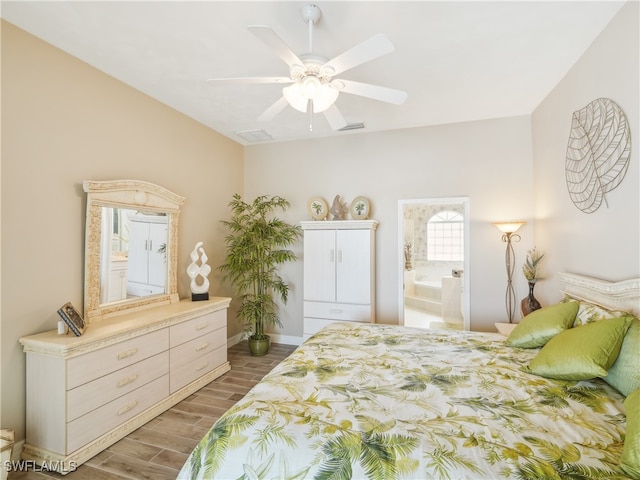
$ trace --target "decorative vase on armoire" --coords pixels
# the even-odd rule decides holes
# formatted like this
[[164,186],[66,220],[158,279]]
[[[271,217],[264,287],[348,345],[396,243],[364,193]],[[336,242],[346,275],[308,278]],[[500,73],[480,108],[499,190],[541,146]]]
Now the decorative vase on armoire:
[[535,297],[534,292],[535,282],[528,282],[529,288],[529,295],[521,300],[521,305],[522,315],[525,316],[534,311],[541,308],[541,305]]

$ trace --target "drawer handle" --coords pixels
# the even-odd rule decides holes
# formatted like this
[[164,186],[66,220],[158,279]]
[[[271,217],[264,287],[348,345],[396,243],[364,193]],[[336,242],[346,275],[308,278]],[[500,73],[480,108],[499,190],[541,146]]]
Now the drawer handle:
[[136,354],[138,350],[137,348],[132,348],[132,349],[122,352],[118,354],[118,359],[121,360],[127,358]]
[[117,412],[118,415],[122,415],[126,413],[136,407],[138,403],[137,400],[135,400],[120,408]]
[[207,367],[209,363],[208,361],[200,365],[196,368],[196,371],[199,371]]
[[205,342],[205,343],[201,345],[196,348],[196,351],[200,351],[205,349],[209,346],[209,342]]
[[207,321],[196,326],[196,330],[201,330],[207,328],[209,324],[208,323]]
[[134,374],[130,376],[122,379],[117,382],[117,387],[120,388],[135,381],[138,377],[138,374]]
[[343,310],[341,309],[329,309],[330,313],[343,313]]

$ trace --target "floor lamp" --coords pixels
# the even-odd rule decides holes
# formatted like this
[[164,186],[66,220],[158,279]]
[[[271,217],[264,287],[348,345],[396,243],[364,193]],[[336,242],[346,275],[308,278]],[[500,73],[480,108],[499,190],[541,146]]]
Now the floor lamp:
[[514,310],[516,302],[516,296],[512,281],[515,264],[515,256],[512,241],[520,241],[521,237],[514,233],[527,222],[521,221],[514,221],[512,222],[497,222],[493,224],[503,233],[502,237],[502,241],[506,243],[505,261],[507,276],[507,285],[505,297],[506,307],[509,323],[513,323]]

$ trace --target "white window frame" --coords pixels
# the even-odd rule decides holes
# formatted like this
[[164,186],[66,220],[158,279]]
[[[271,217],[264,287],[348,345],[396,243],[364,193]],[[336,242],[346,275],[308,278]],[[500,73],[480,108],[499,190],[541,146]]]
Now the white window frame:
[[433,215],[427,221],[427,261],[460,261],[464,260],[464,216],[461,212],[450,210],[444,210]]

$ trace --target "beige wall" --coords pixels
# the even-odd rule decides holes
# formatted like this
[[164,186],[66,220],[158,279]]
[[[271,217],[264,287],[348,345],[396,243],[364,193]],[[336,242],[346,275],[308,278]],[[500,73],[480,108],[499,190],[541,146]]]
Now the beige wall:
[[[522,241],[514,246],[520,263],[533,241],[532,215],[533,190],[530,117],[518,117],[378,133],[361,133],[332,138],[247,147],[245,155],[245,193],[248,198],[263,194],[277,194],[289,199],[293,207],[282,217],[292,222],[311,219],[305,208],[309,197],[323,196],[330,204],[337,193],[349,202],[359,195],[367,196],[372,204],[372,217],[380,222],[376,235],[377,246],[376,281],[376,320],[380,323],[398,323],[400,280],[404,265],[399,263],[398,200],[434,197],[469,197],[471,246],[469,275],[470,281],[471,328],[475,330],[493,330],[493,322],[506,320],[504,298],[506,283],[504,259],[505,245],[500,241],[501,235],[492,222],[501,220],[522,219],[530,221],[521,231]],[[284,327],[279,333],[286,336],[302,336],[302,265],[300,261],[285,270],[292,287],[288,306],[282,316]],[[516,275],[519,298],[526,296],[526,284],[522,275]]]
[[[223,253],[221,219],[227,216],[226,205],[233,193],[243,191],[243,147],[3,21],[2,30],[2,307],[1,327],[2,357],[1,395],[2,399],[1,426],[15,429],[17,440],[24,439],[25,399],[25,358],[17,339],[22,336],[55,328],[57,308],[69,300],[82,309],[85,196],[81,181],[127,178],[144,180],[161,185],[187,198],[180,218],[179,239],[179,272],[184,272],[189,261],[189,254],[197,241],[203,241],[212,266],[217,264]],[[189,296],[189,279],[185,272],[179,279],[179,294]],[[229,295],[219,284],[218,278],[211,275],[211,293]]]
[[[533,114],[533,136],[534,142],[536,242],[547,254],[543,264],[548,278],[536,287],[536,291],[550,299],[559,299],[557,272],[567,271],[613,280],[621,280],[640,276],[640,183],[639,148],[640,116],[639,111],[640,73],[639,2],[633,1],[624,6],[578,62],[546,98]],[[606,195],[609,206],[603,205],[593,213],[585,214],[572,203],[567,192],[564,173],[567,143],[573,113],[600,97],[610,98],[619,105],[626,114],[630,126],[632,141],[630,165],[623,181],[616,189]]]

